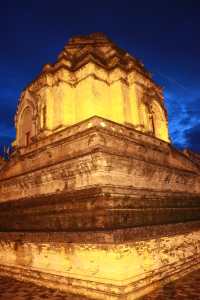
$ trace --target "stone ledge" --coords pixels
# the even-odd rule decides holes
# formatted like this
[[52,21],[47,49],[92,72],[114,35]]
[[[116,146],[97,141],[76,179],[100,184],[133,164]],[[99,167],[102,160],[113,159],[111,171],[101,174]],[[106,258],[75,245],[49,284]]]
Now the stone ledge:
[[108,297],[110,299],[136,299],[165,284],[200,267],[200,254],[199,250],[200,238],[200,231],[199,231],[144,241],[120,243],[121,244],[105,244],[69,243],[71,244],[52,242],[48,243],[26,242],[11,242],[1,241],[0,246],[0,275],[8,275],[20,280],[31,281],[48,287],[52,287],[76,294],[78,293],[96,299],[104,299]]

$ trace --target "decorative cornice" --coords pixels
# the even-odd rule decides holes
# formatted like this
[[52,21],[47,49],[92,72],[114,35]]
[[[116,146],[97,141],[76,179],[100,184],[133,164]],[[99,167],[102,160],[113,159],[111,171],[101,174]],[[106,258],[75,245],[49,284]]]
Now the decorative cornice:
[[128,74],[133,71],[139,72],[142,76],[151,81],[151,75],[143,66],[141,59],[137,59],[122,49],[109,39],[105,35],[101,33],[95,33],[88,36],[79,36],[73,37],[69,40],[68,45],[64,47],[63,51],[58,55],[58,60],[54,64],[46,63],[44,66],[42,73],[37,76],[31,83],[27,85],[25,89],[27,88],[34,92],[36,92],[41,88],[45,86],[49,86],[50,83],[48,83],[47,76],[53,76],[54,73],[61,69],[64,69],[72,73],[76,72],[83,67],[89,63],[94,63],[94,64],[108,72],[112,71],[116,68],[119,68]]

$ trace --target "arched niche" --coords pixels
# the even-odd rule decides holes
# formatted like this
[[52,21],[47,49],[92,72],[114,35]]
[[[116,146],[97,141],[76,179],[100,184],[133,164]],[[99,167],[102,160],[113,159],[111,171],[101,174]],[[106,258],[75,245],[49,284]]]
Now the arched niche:
[[169,142],[168,129],[167,125],[164,111],[160,105],[157,101],[153,100],[150,104],[150,111],[152,115],[152,129],[156,137],[162,140]]
[[20,101],[18,105],[18,109],[15,116],[16,139],[16,143],[17,147],[25,146],[31,143],[31,138],[34,138],[37,134],[37,122],[38,124],[37,115],[38,110],[37,108],[38,100],[38,96],[26,89],[22,93],[20,97]]
[[21,146],[25,146],[29,144],[30,144],[32,135],[33,134],[32,129],[32,112],[30,108],[31,107],[26,107],[23,112],[20,119],[19,130],[19,141],[18,145]]

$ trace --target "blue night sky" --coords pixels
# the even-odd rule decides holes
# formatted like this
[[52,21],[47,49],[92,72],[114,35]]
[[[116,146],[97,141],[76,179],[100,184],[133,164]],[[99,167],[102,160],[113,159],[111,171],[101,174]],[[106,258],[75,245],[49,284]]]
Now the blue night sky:
[[160,86],[165,86],[163,92],[168,113],[169,134],[172,141],[172,145],[181,150],[187,148],[200,153],[200,0],[104,0],[99,1],[81,0],[51,0],[22,1],[0,0],[0,116],[0,155],[3,155],[3,146],[8,147],[15,138],[14,118],[21,93],[26,85],[42,72],[43,65],[47,62],[53,63],[71,37],[77,35],[88,35],[94,32],[101,32],[122,48],[137,58],[141,58],[145,68],[153,75],[152,79]]

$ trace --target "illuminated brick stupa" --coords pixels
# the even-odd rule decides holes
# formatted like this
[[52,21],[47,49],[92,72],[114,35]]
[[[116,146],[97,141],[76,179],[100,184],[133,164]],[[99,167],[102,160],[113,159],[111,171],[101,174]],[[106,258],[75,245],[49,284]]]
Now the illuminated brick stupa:
[[167,124],[167,116],[166,109],[163,103],[164,98],[162,94],[162,89],[155,82],[151,80],[151,74],[144,68],[140,59],[138,60],[120,48],[106,37],[104,34],[92,34],[88,37],[75,37],[70,39],[68,44],[58,56],[58,60],[52,65],[48,63],[44,66],[43,71],[34,81],[27,85],[24,91],[21,95],[15,120],[17,133],[16,139],[18,147],[27,145],[29,133],[32,141],[37,140],[94,116],[98,116],[154,136],[164,141],[169,142],[169,138]]
[[183,153],[172,146],[168,132],[167,114],[161,88],[151,79],[151,75],[143,66],[142,62],[126,52],[101,33],[95,33],[88,36],[77,36],[70,39],[54,64],[46,63],[41,74],[26,86],[21,95],[15,119],[16,141],[12,144],[14,151],[7,161],[1,161],[0,168],[0,275],[5,275],[97,299],[135,299],[191,271],[200,267],[200,156],[185,148]]

